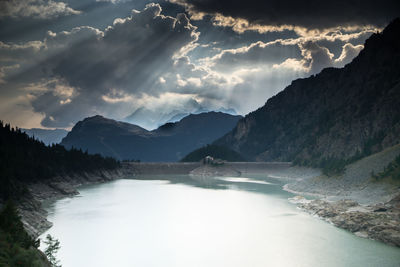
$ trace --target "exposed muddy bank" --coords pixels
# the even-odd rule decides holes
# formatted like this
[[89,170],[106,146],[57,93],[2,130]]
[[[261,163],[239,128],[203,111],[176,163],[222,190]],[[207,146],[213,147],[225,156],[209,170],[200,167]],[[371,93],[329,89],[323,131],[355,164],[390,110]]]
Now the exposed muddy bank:
[[336,226],[344,229],[364,238],[368,238],[380,241],[390,245],[400,247],[400,195],[390,201],[383,204],[365,205],[361,205],[352,200],[342,200],[334,202],[330,202],[319,199],[310,201],[308,201],[301,197],[292,198],[291,200],[298,203],[300,208],[331,223]]
[[124,168],[111,171],[101,171],[90,173],[82,173],[82,174],[58,176],[43,182],[27,184],[27,188],[30,193],[22,199],[18,204],[19,212],[20,210],[21,219],[27,231],[32,237],[36,238],[52,226],[52,223],[47,220],[47,212],[43,207],[43,203],[49,201],[53,201],[61,198],[73,196],[79,194],[77,188],[80,186],[90,184],[100,183],[113,180],[129,175]]
[[394,181],[377,180],[372,178],[372,174],[382,172],[387,165],[400,153],[400,144],[362,159],[347,166],[345,172],[341,175],[334,177],[328,177],[321,175],[305,179],[300,179],[293,182],[289,182],[284,187],[285,190],[301,196],[305,196],[309,195],[319,199],[308,201],[300,197],[293,199],[299,203],[299,207],[339,227],[350,231],[359,236],[381,241],[391,245],[400,246],[400,185]]
[[[95,173],[69,176],[56,177],[46,182],[31,184],[28,187],[32,197],[26,197],[19,205],[23,222],[27,230],[33,237],[37,237],[52,226],[46,218],[48,213],[42,207],[43,203],[65,197],[73,196],[78,194],[77,188],[82,185],[100,183],[126,177],[133,177],[139,175],[170,174],[190,174],[196,176],[243,176],[247,174],[265,174],[276,179],[285,180],[287,184],[284,189],[303,196],[312,195],[318,199],[309,201],[299,196],[295,201],[299,201],[299,207],[330,222],[339,227],[350,231],[360,236],[377,240],[400,247],[400,216],[399,197],[392,199],[399,194],[399,189],[387,184],[362,179],[358,176],[352,175],[357,178],[356,182],[346,181],[351,178],[337,178],[331,180],[322,177],[319,170],[293,166],[289,163],[245,162],[241,163],[226,163],[221,166],[211,166],[200,163],[123,163],[121,168],[115,171],[108,172],[104,171]],[[369,194],[368,203],[363,202]]]

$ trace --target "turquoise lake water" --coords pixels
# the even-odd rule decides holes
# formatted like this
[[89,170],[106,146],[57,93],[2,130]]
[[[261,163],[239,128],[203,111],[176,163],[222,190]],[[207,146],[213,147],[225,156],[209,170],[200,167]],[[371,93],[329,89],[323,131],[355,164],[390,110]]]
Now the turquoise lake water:
[[300,210],[287,200],[294,195],[282,190],[282,183],[275,179],[260,175],[244,178],[194,178],[187,176],[151,176],[118,180],[107,183],[82,187],[78,196],[57,201],[48,207],[49,213],[48,219],[55,224],[42,237],[49,233],[60,241],[62,247],[57,255],[64,267],[95,266],[140,266],[174,266],[241,267],[270,266],[319,267],[342,266],[357,267],[380,266],[400,266],[400,249],[374,241],[361,238],[331,225]]

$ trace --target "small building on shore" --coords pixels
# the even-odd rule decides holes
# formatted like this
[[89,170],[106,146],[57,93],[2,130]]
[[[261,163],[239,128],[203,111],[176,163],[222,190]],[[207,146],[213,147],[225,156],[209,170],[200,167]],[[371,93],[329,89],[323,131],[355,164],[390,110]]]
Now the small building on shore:
[[221,159],[215,159],[214,157],[210,156],[206,156],[202,161],[204,165],[215,165],[213,166],[219,165],[223,165],[224,163],[225,162]]

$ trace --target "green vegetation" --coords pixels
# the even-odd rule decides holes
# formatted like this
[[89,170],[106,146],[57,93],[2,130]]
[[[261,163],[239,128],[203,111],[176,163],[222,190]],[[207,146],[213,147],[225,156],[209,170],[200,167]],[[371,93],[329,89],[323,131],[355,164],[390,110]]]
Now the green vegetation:
[[381,179],[388,178],[392,179],[396,181],[400,181],[400,155],[399,155],[386,167],[385,167],[384,171],[376,175],[377,174],[372,174],[373,177],[378,180]]
[[44,242],[47,246],[46,250],[44,252],[47,258],[50,262],[52,266],[53,267],[61,267],[61,265],[59,265],[59,260],[57,260],[56,255],[58,251],[60,248],[60,242],[56,239],[54,239],[49,233],[46,237],[46,239]]
[[324,174],[328,176],[340,175],[344,173],[346,165],[348,165],[348,160],[341,159],[335,158],[325,158],[321,160],[320,161],[317,167],[321,168],[323,173]]
[[17,199],[28,192],[23,185],[28,182],[42,181],[58,175],[92,171],[106,169],[114,169],[119,166],[119,162],[112,158],[104,158],[98,154],[92,155],[77,149],[66,150],[62,145],[54,144],[48,147],[42,142],[36,140],[23,133],[18,129],[11,128],[8,124],[4,125],[0,120],[0,199],[8,199],[10,198]]
[[302,161],[297,159],[293,161],[294,165],[299,165],[308,166],[321,169],[323,174],[327,176],[334,176],[343,174],[345,170],[346,166],[368,155],[364,153],[358,153],[354,155],[354,156],[347,159],[332,157],[320,158],[316,156],[314,157],[310,160],[306,161]]
[[207,145],[203,147],[196,150],[195,150],[187,155],[182,159],[181,158],[181,162],[195,162],[199,161],[203,159],[207,156],[212,156],[212,157],[228,161],[235,162],[246,161],[240,154],[224,146],[214,145]]
[[343,174],[345,167],[348,163],[346,160],[336,158],[332,157],[324,158],[321,159],[316,157],[310,160],[304,160],[297,158],[293,161],[293,165],[306,166],[323,169],[322,170],[323,174],[327,176],[333,176]]
[[28,235],[24,229],[16,208],[12,202],[8,201],[4,206],[0,214],[0,267],[11,267],[17,266],[22,267],[33,267],[50,266],[45,257],[37,248],[39,246],[39,242],[34,240]]
[[3,201],[7,201],[0,214],[0,267],[5,266],[59,266],[55,255],[59,247],[59,242],[49,236],[45,242],[48,246],[44,254],[38,250],[39,242],[32,239],[26,232],[21,221],[16,208],[11,201],[17,201],[22,197],[27,196],[26,184],[31,182],[46,181],[57,175],[66,175],[75,173],[114,169],[119,167],[119,162],[112,158],[104,158],[98,154],[92,155],[77,149],[66,150],[62,145],[55,145],[47,146],[42,142],[38,141],[17,129],[11,128],[9,124],[4,125],[0,120],[0,205]]
[[365,141],[362,150],[358,152],[349,158],[327,157],[321,158],[320,154],[315,154],[308,160],[303,160],[298,157],[293,161],[294,165],[308,166],[322,169],[323,174],[327,176],[331,176],[340,175],[344,173],[346,166],[372,154],[378,151],[382,150],[381,145],[383,138],[382,132],[379,133]]

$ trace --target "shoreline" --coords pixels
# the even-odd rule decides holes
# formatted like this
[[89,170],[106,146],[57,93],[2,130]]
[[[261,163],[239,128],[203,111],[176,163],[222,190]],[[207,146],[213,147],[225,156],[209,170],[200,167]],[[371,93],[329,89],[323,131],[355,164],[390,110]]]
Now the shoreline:
[[337,227],[348,231],[360,237],[382,242],[389,245],[400,247],[400,194],[388,202],[372,205],[361,205],[355,201],[347,199],[331,202],[319,199],[307,200],[303,197],[298,195],[288,200],[296,204],[298,207],[308,213]]
[[[400,154],[400,144],[380,152],[361,159],[347,166],[343,174],[336,176],[328,177],[320,174],[310,178],[289,182],[283,186],[283,189],[297,195],[298,207],[340,228],[350,231],[358,236],[375,240],[391,245],[400,247],[400,183],[393,181],[377,180],[372,178],[372,173],[380,173],[396,156]],[[313,200],[305,200],[304,196],[310,196],[318,198]]]
[[44,207],[46,203],[53,202],[59,199],[79,195],[78,188],[83,185],[98,184],[122,178],[128,175],[123,167],[115,170],[109,171],[102,170],[97,172],[58,176],[43,182],[27,184],[29,194],[21,199],[17,206],[21,217],[21,220],[28,234],[35,239],[37,238],[51,227],[52,223],[47,220],[48,213]]
[[[370,184],[358,189],[353,187],[348,188],[348,190],[338,190],[336,195],[328,193],[329,188],[319,189],[320,184],[309,181],[316,178],[311,179],[286,183],[281,189],[296,195],[288,200],[293,203],[306,212],[339,228],[349,231],[357,236],[382,242],[389,245],[400,247],[400,189],[388,184],[384,182]],[[303,187],[307,187],[308,191],[301,191],[295,186]],[[365,194],[370,195],[370,199],[365,202]],[[378,187],[373,194],[372,186]],[[311,197],[316,199],[308,199],[305,197]],[[385,187],[387,190],[380,190]],[[328,179],[336,179],[334,178],[325,178]]]
[[[122,164],[121,168],[110,171],[102,171],[69,175],[58,176],[43,182],[33,183],[27,185],[30,194],[21,199],[17,206],[20,213],[22,223],[29,235],[36,239],[53,225],[47,218],[47,212],[44,207],[44,202],[53,202],[62,198],[75,196],[79,194],[77,188],[83,185],[96,184],[115,180],[127,177],[132,177],[144,174],[184,174],[189,175],[194,170],[205,166],[201,163],[180,163],[176,162],[138,163],[129,162]],[[240,170],[240,173],[265,173],[266,170],[272,174],[278,175],[283,170],[293,169],[288,162],[236,162],[234,163],[227,163],[226,169],[232,168]],[[306,172],[300,171],[299,175],[303,177]],[[294,167],[296,171],[306,169]]]
[[[324,183],[318,170],[309,168],[290,166],[286,163],[281,165],[277,164],[242,163],[238,164],[230,164],[223,169],[229,177],[232,173],[230,169],[234,166],[233,170],[241,172],[239,176],[243,176],[255,170],[259,173],[265,174],[279,180],[287,180],[282,189],[298,196],[288,200],[295,204],[301,209],[340,228],[347,230],[358,236],[375,240],[394,246],[400,247],[400,190],[397,188],[389,193],[388,191],[380,191],[382,185],[372,184],[380,190],[371,195],[370,203],[361,203],[357,200],[361,191],[367,188],[366,193],[371,193],[371,188],[365,185],[361,187],[351,187],[346,191],[336,191],[336,195],[330,194],[331,188]],[[191,175],[191,172],[202,165],[197,164],[163,163],[129,163],[114,171],[101,171],[93,173],[85,173],[78,175],[56,177],[44,183],[36,183],[28,185],[31,197],[25,197],[18,205],[22,221],[27,231],[32,237],[37,238],[53,225],[47,219],[47,212],[44,208],[44,202],[52,202],[65,197],[71,197],[79,194],[77,188],[83,185],[95,184],[148,173],[149,169],[151,174],[159,174],[166,169],[168,174],[184,174]],[[386,197],[387,201],[381,201],[383,192]],[[308,201],[304,196],[316,198]],[[334,178],[326,178],[330,181]],[[337,182],[343,182],[340,178]],[[303,191],[303,187],[309,189]]]

